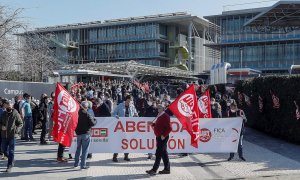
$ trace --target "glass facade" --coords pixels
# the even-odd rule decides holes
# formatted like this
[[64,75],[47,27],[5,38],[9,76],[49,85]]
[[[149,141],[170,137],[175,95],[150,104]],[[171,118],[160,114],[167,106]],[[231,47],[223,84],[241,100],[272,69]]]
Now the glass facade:
[[288,70],[292,64],[300,64],[300,31],[298,30],[288,33],[280,31],[273,34],[257,33],[255,29],[250,27],[242,26],[260,12],[250,13],[239,11],[242,13],[236,14],[232,13],[230,14],[206,17],[208,19],[221,27],[221,32],[218,43],[221,49],[221,60],[224,62],[229,62],[232,66],[232,68],[250,68],[262,70],[264,72],[279,70]]
[[116,59],[114,60],[121,59],[143,58],[159,57],[159,53],[157,50],[157,43],[154,41],[148,41],[146,42],[138,42],[118,43],[100,44],[88,45],[84,45],[80,46],[80,54],[83,59],[92,59],[90,60],[97,59],[95,60],[102,59]]
[[242,55],[242,67],[249,68],[262,69],[260,70],[269,69],[288,69],[291,65],[296,64],[300,64],[300,43],[286,43],[284,44],[277,43],[269,44],[260,44],[248,46],[242,46],[242,48],[238,47],[227,46],[222,48],[222,59],[231,64],[233,68],[240,68],[241,62],[241,53]]
[[[100,63],[117,62],[133,60],[136,60],[144,64],[167,67],[168,65],[168,59],[167,55],[169,43],[164,41],[167,34],[167,26],[154,22],[149,22],[147,23],[126,24],[122,25],[106,26],[94,28],[74,29],[67,31],[59,31],[53,32],[57,38],[64,44],[68,41],[74,41],[79,43],[79,48],[68,52],[69,62],[77,64],[79,63],[96,62]],[[67,56],[59,51],[60,48],[56,48],[56,54],[58,57]]]
[[300,39],[300,32],[299,30],[293,31],[295,32],[286,33],[282,30],[275,33],[270,34],[264,33],[257,33],[255,27],[244,27],[243,25],[248,21],[252,19],[256,14],[250,14],[229,16],[221,17],[221,18],[217,20],[219,24],[221,27],[221,42],[225,43],[238,42],[249,42],[264,41],[287,40],[296,39]]
[[146,23],[142,24],[132,24],[128,25],[110,26],[99,27],[97,28],[80,29],[80,42],[81,44],[92,43],[105,43],[116,42],[131,41],[144,40],[155,39],[159,38],[159,24],[157,23]]
[[[188,65],[191,71],[195,73],[201,73],[206,70],[209,70],[212,64],[216,62],[220,62],[220,55],[219,50],[214,50],[203,45],[207,42],[215,42],[215,29],[211,27],[212,23],[207,23],[204,19],[185,13],[171,13],[164,14],[108,20],[103,22],[97,21],[93,22],[70,24],[41,28],[36,31],[45,35],[52,34],[55,39],[50,39],[51,47],[55,51],[56,58],[61,59],[66,63],[73,64],[80,64],[93,62],[100,63],[106,63],[123,62],[132,60],[143,64],[164,67],[173,67],[181,63]],[[186,53],[183,49],[187,48],[189,55],[181,56]],[[196,38],[198,43],[194,42]],[[188,38],[189,35],[193,37]],[[192,45],[189,47],[191,41]]]

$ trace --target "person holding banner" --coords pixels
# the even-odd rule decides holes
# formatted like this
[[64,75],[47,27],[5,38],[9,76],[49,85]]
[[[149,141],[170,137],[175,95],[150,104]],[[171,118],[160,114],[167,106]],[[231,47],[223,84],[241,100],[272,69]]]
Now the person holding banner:
[[[120,117],[138,117],[138,115],[135,107],[133,103],[133,99],[131,95],[127,95],[124,102],[120,103],[116,108],[113,114],[117,119]],[[113,162],[118,162],[118,158],[117,160],[118,153],[114,153],[113,156]],[[130,161],[130,159],[128,157],[129,153],[124,153],[124,160],[126,161]]]
[[215,98],[211,98],[211,102],[210,105],[212,118],[222,118],[222,112],[220,104],[217,102],[216,102]]
[[[94,117],[93,117],[87,112],[89,105],[89,103],[85,101],[84,100],[81,104],[82,108],[79,111],[78,124],[75,130],[77,137],[77,149],[75,155],[75,159],[74,168],[77,168],[79,164],[79,157],[81,154],[81,161],[80,168],[83,169],[88,169],[88,167],[86,165],[86,161],[90,144],[91,138],[91,129],[95,124],[96,126],[96,121]],[[82,154],[81,152],[82,150]]]
[[74,137],[74,132],[77,126],[80,106],[78,102],[71,95],[60,83],[57,83],[55,91],[55,94],[53,110],[53,123],[54,125],[52,131],[53,140],[58,143],[59,143],[57,154],[57,161],[60,162],[67,162],[67,158],[66,160],[63,155],[65,148],[66,147],[70,147],[72,143],[73,135]]
[[[237,104],[235,100],[232,100],[232,102],[230,106],[230,110],[228,112],[228,117],[242,117],[243,119],[241,130],[240,139],[239,137],[238,152],[239,158],[244,161],[246,161],[246,160],[243,156],[243,148],[242,143],[244,131],[244,124],[247,120],[245,116],[244,111],[237,108]],[[233,159],[234,155],[234,153],[230,153],[230,158],[229,156],[228,161],[231,161]]]
[[170,174],[170,164],[167,149],[167,144],[169,139],[169,135],[172,129],[170,121],[170,116],[163,110],[165,110],[164,106],[160,104],[157,107],[159,115],[158,114],[156,122],[150,122],[154,129],[154,131],[156,138],[157,143],[157,147],[155,155],[156,155],[155,162],[152,169],[151,170],[147,170],[146,173],[150,175],[155,175],[159,167],[162,158],[164,165],[164,169],[161,171],[159,171],[159,174]]

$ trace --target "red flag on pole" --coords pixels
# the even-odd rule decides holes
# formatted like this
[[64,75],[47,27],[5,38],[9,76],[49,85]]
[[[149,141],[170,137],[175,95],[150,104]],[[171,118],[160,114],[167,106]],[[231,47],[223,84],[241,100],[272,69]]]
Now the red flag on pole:
[[210,94],[208,89],[207,89],[198,100],[198,106],[200,111],[199,114],[199,118],[212,118],[210,102]]
[[173,101],[169,107],[169,108],[178,119],[181,123],[184,129],[186,129],[191,136],[191,145],[195,147],[196,148],[198,148],[198,140],[200,135],[199,120],[198,121],[199,115],[199,110],[197,104],[197,99],[194,85],[192,85],[181,94],[174,102]]
[[294,103],[296,107],[296,119],[299,120],[300,120],[300,116],[299,107],[296,101],[294,101]]
[[53,116],[54,126],[52,132],[53,137],[55,142],[62,144],[67,147],[70,147],[72,142],[73,135],[78,122],[78,111],[80,107],[78,103],[61,84],[57,83],[56,89],[55,92],[54,109]]
[[263,112],[263,106],[264,108],[263,99],[259,94],[258,100],[259,108],[259,112]]
[[280,101],[278,97],[270,90],[270,93],[272,97],[273,104],[273,108],[275,109],[279,109],[280,107]]

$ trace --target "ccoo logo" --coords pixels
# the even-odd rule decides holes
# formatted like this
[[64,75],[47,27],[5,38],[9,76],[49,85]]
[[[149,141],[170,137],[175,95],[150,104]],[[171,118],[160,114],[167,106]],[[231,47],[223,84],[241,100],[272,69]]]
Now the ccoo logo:
[[184,95],[179,99],[178,104],[178,109],[181,114],[186,117],[191,117],[193,114],[193,110],[195,105],[194,102],[194,96],[191,94],[186,94]]

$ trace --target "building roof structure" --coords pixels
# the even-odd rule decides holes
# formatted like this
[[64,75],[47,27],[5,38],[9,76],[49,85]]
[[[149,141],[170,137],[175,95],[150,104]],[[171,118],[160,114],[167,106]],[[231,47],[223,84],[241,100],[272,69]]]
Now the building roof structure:
[[[167,24],[175,24],[173,23],[179,24],[183,26],[188,26],[190,21],[194,22],[196,28],[201,26],[205,26],[207,27],[212,23],[205,19],[197,16],[192,15],[186,12],[177,12],[173,13],[170,13],[153,15],[143,16],[125,18],[113,19],[101,21],[96,21],[80,23],[67,24],[61,25],[44,27],[40,28],[37,28],[33,31],[29,31],[25,33],[35,32],[42,33],[52,31],[50,32],[58,31],[74,29],[90,28],[97,27],[111,26],[129,24],[139,23],[152,22],[157,22]],[[22,36],[23,33],[18,34]]]
[[74,73],[78,73],[77,71],[75,72],[75,70],[82,70],[94,72],[99,72],[100,74],[109,76],[112,75],[116,76],[117,75],[121,77],[126,76],[126,77],[141,76],[145,75],[148,76],[161,76],[165,77],[168,76],[173,77],[188,78],[192,76],[192,72],[188,71],[181,70],[175,67],[167,68],[147,65],[135,62],[136,61],[127,61],[129,62],[109,63],[97,63],[77,64],[73,64],[61,66],[59,70],[57,71],[65,74],[69,71],[72,75],[72,71],[73,69]]
[[278,33],[279,30],[285,33],[287,33],[297,29],[300,29],[300,1],[281,0],[272,6],[268,8],[267,8],[250,20],[245,23],[244,26],[248,26],[253,27],[259,32],[269,33],[276,32]]

